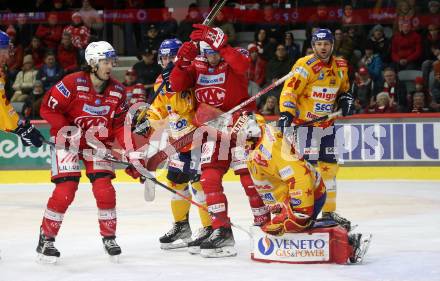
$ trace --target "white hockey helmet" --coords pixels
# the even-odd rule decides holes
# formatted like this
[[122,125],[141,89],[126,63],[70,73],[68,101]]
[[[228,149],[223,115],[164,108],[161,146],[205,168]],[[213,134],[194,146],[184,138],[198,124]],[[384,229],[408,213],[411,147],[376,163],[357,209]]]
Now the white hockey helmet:
[[85,59],[88,65],[92,66],[92,67],[97,65],[100,60],[105,59],[113,59],[115,62],[117,59],[117,55],[115,50],[111,44],[105,41],[100,41],[96,42],[93,42],[88,45],[85,51]]

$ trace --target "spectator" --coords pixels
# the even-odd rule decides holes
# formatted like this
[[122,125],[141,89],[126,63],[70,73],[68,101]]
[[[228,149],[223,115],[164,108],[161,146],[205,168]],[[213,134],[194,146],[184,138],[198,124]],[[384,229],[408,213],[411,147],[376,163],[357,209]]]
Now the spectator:
[[150,96],[153,92],[153,88],[155,80],[162,71],[161,67],[157,64],[157,60],[155,58],[156,50],[145,49],[142,55],[142,60],[136,63],[133,67],[134,70],[137,74],[137,82],[143,84],[146,90],[147,96]]
[[26,120],[27,119],[41,119],[40,114],[39,115],[42,99],[43,101],[45,90],[44,92],[43,84],[40,80],[36,80],[33,86],[33,89],[31,93],[25,102],[25,104],[22,110],[22,113]]
[[27,17],[24,13],[20,13],[17,18],[17,23],[14,27],[14,28],[16,32],[16,41],[24,47],[25,47],[29,46],[33,37],[34,33],[34,26],[31,24],[27,22]]
[[160,45],[162,40],[158,36],[159,32],[156,25],[152,24],[147,27],[147,29],[146,36],[144,36],[141,44],[140,55],[146,49],[153,50],[157,51]]
[[440,1],[436,0],[434,1],[429,1],[428,3],[428,7],[429,13],[428,13],[426,18],[430,21],[431,24],[436,24],[434,25],[440,26]]
[[391,46],[391,54],[392,60],[398,70],[411,69],[417,69],[419,61],[422,55],[422,44],[420,35],[416,32],[411,30],[411,26],[409,21],[402,21],[399,26],[400,32],[393,35]]
[[364,66],[362,66],[357,73],[355,81],[352,84],[352,92],[355,99],[355,107],[357,113],[363,113],[370,105],[374,104],[374,90],[375,84],[370,77],[368,69]]
[[385,39],[383,28],[381,25],[375,25],[371,31],[371,35],[369,39],[369,43],[370,41],[373,46],[375,55],[376,54],[378,54],[381,58],[383,63],[385,63],[385,64],[390,62],[390,42],[386,37]]
[[228,36],[228,42],[230,45],[234,45],[236,38],[236,32],[234,26],[231,22],[225,15],[222,11],[219,11],[215,19],[213,26],[215,26],[220,27],[223,32]]
[[[408,1],[404,0],[401,0],[397,2],[396,13],[397,15],[395,21],[394,27],[394,31],[400,31],[400,24],[403,20],[404,21],[408,22],[413,25],[414,29],[417,29],[419,20],[413,20],[415,16],[415,9],[410,5]],[[415,23],[416,25],[413,24]]]
[[57,64],[55,55],[53,52],[49,51],[50,52],[47,52],[44,59],[44,63],[40,69],[38,70],[37,77],[38,80],[42,81],[44,90],[45,92],[48,90],[60,80],[61,80],[64,74],[64,72],[62,68]]
[[364,49],[364,55],[361,59],[359,65],[367,68],[369,73],[375,82],[376,83],[380,83],[382,77],[381,77],[383,65],[381,58],[379,55],[374,53],[374,48],[371,42],[367,42]]
[[363,40],[365,36],[362,24],[362,19],[358,16],[353,13],[353,6],[350,2],[349,4],[344,5],[342,18],[341,20],[342,24],[341,27],[343,30],[345,29],[349,31],[349,35],[353,38],[355,44],[355,48],[358,49],[359,46],[362,46]]
[[375,92],[385,92],[389,93],[389,97],[392,103],[396,105],[397,110],[400,112],[408,112],[407,95],[407,90],[405,85],[398,80],[395,70],[389,67],[384,69],[383,73],[383,77],[384,83],[379,86]]
[[37,72],[34,68],[33,60],[31,55],[26,55],[23,59],[23,64],[22,69],[17,75],[12,87],[14,91],[14,93],[11,99],[11,102],[24,102],[28,97],[32,90],[35,80],[36,80]]
[[326,5],[322,3],[321,3],[316,6],[316,13],[312,14],[307,23],[307,32],[308,34],[312,34],[312,27],[326,28],[331,30],[335,30],[335,25],[336,15],[332,15],[331,12],[330,14]]
[[10,53],[9,58],[6,63],[8,72],[8,79],[10,79],[10,81],[14,81],[17,74],[21,69],[23,61],[24,53],[24,51],[22,45],[18,42],[16,42],[16,34],[15,30],[13,26],[9,26],[6,31],[10,39]]
[[90,32],[90,37],[91,37],[90,41],[98,41],[103,40],[103,29],[104,25],[101,16],[96,9],[94,9],[91,5],[89,0],[82,0],[82,6],[80,10],[78,11],[83,21],[85,26],[89,28]]
[[182,42],[190,40],[189,36],[193,29],[192,25],[196,23],[201,23],[203,20],[199,7],[196,3],[193,3],[189,5],[187,15],[184,20],[181,21],[178,27],[177,35],[178,37]]
[[48,22],[39,25],[36,32],[36,36],[41,39],[43,44],[46,48],[51,50],[55,52],[60,42],[63,31],[63,26],[58,23],[58,17],[55,13],[51,13],[48,17]]
[[301,55],[301,51],[299,45],[294,42],[294,36],[292,32],[286,32],[285,35],[284,40],[284,44],[286,48],[287,53],[292,62],[295,63],[297,60]]
[[63,0],[53,0],[53,11],[56,12],[64,12],[66,9],[64,5]]
[[353,46],[353,42],[351,38],[349,37],[347,32],[344,32],[340,29],[336,29],[334,33],[335,35],[334,50],[334,54],[337,56],[341,56],[345,59],[350,62],[352,58],[354,49]]
[[432,97],[431,108],[432,108],[436,111],[440,111],[440,60],[435,62],[433,66],[434,70],[434,81],[430,89],[430,92]]
[[268,96],[266,100],[264,104],[264,105],[260,111],[260,114],[263,115],[279,115],[278,99],[274,96]]
[[[282,44],[279,44],[276,49],[275,57],[269,61],[266,67],[266,82],[271,83],[287,74],[291,70],[292,66],[292,62],[287,55],[286,47]],[[271,91],[270,95],[275,95],[278,99],[282,88],[282,84]]]
[[32,39],[31,43],[24,51],[24,55],[30,54],[32,55],[33,61],[35,68],[40,68],[42,65],[44,61],[44,55],[46,51],[44,47],[42,45],[41,41],[38,37],[34,36]]
[[265,48],[268,46],[269,42],[267,36],[267,31],[264,29],[260,29],[256,31],[254,35],[255,42],[254,42],[258,49],[259,53],[265,57],[265,59],[267,59],[265,55]]
[[248,49],[250,57],[250,63],[248,71],[248,78],[250,81],[254,81],[260,87],[264,85],[266,79],[265,78],[265,73],[267,62],[261,55],[259,52],[258,48],[255,44],[251,43],[253,44],[249,44]]
[[137,83],[137,75],[134,69],[132,68],[131,68],[126,71],[125,78],[124,82],[122,83],[126,88],[127,100],[130,106],[138,102],[146,102],[146,98],[147,98],[145,90],[145,88],[141,83]]
[[80,13],[76,12],[72,14],[72,24],[68,26],[64,29],[63,33],[69,33],[71,34],[72,42],[73,46],[76,47],[79,51],[79,56],[81,60],[84,60],[84,53],[85,49],[89,43],[90,39],[90,29],[86,26],[84,24],[81,17]]
[[74,72],[78,70],[79,69],[78,60],[78,48],[74,47],[72,43],[71,34],[66,32],[62,36],[61,43],[58,47],[57,58],[57,60],[59,64],[64,70],[66,74]]
[[440,59],[440,33],[439,26],[434,24],[428,24],[428,32],[423,40],[424,46],[424,57],[423,55],[424,60],[422,64],[422,69],[424,81],[425,85],[429,85],[429,78],[432,67],[433,62]]
[[376,103],[374,103],[368,108],[367,113],[373,114],[390,113],[394,113],[396,112],[395,105],[390,97],[388,92],[380,92],[376,97]]
[[412,96],[412,108],[411,112],[416,113],[421,113],[432,112],[432,110],[429,106],[428,107],[429,103],[426,99],[425,94],[422,92],[414,92]]
[[[262,13],[263,13],[262,17],[258,22],[256,26],[256,30],[258,30],[263,29],[267,31],[267,37],[270,42],[272,37],[272,39],[273,51],[275,51],[276,44],[281,42],[282,41],[283,31],[284,29],[282,25],[279,24],[280,20],[275,18],[274,15],[274,10],[271,4],[263,4],[263,6]],[[272,52],[271,55],[273,55]]]
[[176,19],[172,17],[171,9],[163,9],[162,14],[162,20],[159,24],[158,26],[159,32],[159,37],[163,39],[175,38],[177,32],[178,24]]

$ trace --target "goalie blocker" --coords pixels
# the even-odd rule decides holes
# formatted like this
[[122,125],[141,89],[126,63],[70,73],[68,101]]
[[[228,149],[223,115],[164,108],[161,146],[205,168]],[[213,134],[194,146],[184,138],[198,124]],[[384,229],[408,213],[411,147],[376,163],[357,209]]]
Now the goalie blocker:
[[349,234],[346,229],[338,225],[333,225],[328,226],[322,225],[303,232],[295,233],[286,233],[280,236],[273,236],[264,232],[258,227],[251,227],[252,236],[253,238],[251,248],[251,259],[260,262],[265,262],[269,263],[273,262],[299,264],[328,263],[344,264],[357,263],[361,263],[363,258],[367,251],[371,239],[371,235],[364,239],[361,234]]

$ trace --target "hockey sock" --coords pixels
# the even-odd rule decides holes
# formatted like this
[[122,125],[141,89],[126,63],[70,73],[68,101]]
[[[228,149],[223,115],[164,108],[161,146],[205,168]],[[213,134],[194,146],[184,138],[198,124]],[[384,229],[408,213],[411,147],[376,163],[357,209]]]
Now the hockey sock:
[[337,163],[329,163],[318,161],[318,168],[323,180],[326,187],[327,192],[327,196],[326,201],[323,207],[322,212],[332,212],[336,211],[336,175],[339,167]]
[[[196,200],[199,204],[201,204],[206,207],[207,207],[206,201],[206,197],[201,185],[200,181],[196,181],[198,182],[192,182],[191,184],[193,191],[194,196]],[[199,208],[199,214],[201,222],[203,227],[211,226],[212,222],[211,218],[208,212],[206,212],[203,208]]]
[[[191,203],[186,200],[178,195],[174,193],[171,199],[171,208],[175,223],[176,222],[178,222],[183,221],[188,219],[189,210],[190,210]],[[191,198],[191,194],[187,183],[184,183],[178,184],[171,181],[167,180],[166,184],[173,189],[186,196],[190,198]]]
[[257,225],[261,225],[270,219],[268,208],[264,204],[263,200],[262,200],[254,186],[254,184],[250,174],[246,173],[247,174],[240,174],[240,180],[245,192],[248,197],[250,206],[254,217],[254,223]]
[[206,200],[208,207],[209,211],[216,215],[211,217],[212,221],[212,226],[214,230],[222,226],[226,227],[230,227],[229,220],[227,213],[227,201],[226,197],[223,192],[223,188],[221,182],[225,170],[213,168],[207,168],[202,170],[201,180],[200,181],[202,185],[204,191],[206,195]]
[[117,220],[116,215],[116,195],[115,190],[111,183],[111,179],[108,177],[97,178],[97,179],[93,181],[92,186],[93,193],[95,197],[98,209],[98,218],[100,230],[101,235],[105,237],[108,236],[114,236],[116,231]]

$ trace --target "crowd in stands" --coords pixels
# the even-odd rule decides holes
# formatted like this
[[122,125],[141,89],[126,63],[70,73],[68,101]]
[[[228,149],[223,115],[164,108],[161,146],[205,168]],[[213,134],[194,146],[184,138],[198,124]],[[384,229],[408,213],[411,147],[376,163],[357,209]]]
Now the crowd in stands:
[[[228,6],[240,9],[244,7],[263,11],[261,19],[255,23],[243,23],[236,20],[227,13],[220,12],[212,24],[219,27],[227,34],[230,45],[248,48],[251,63],[248,72],[250,96],[287,73],[301,56],[313,53],[310,43],[312,31],[316,28],[331,28],[335,38],[333,54],[345,58],[349,63],[351,87],[356,100],[356,113],[383,113],[440,112],[440,1],[415,1],[411,0],[381,1],[368,0],[364,1],[287,1],[250,1],[228,1]],[[39,105],[45,92],[66,74],[79,70],[84,63],[84,51],[89,42],[107,39],[123,55],[137,56],[139,60],[126,74],[124,83],[129,86],[142,85],[145,94],[152,94],[153,84],[162,69],[157,63],[157,50],[163,39],[176,37],[184,41],[188,40],[194,23],[203,22],[203,11],[195,2],[189,6],[185,18],[179,22],[173,17],[173,10],[164,8],[164,1],[159,1],[162,13],[160,21],[143,23],[129,22],[122,24],[123,41],[112,31],[111,24],[104,21],[100,9],[128,9],[149,7],[148,1],[38,0],[22,11],[47,11],[47,20],[43,23],[29,23],[26,13],[22,13],[13,21],[0,27],[12,38],[11,56],[7,64],[8,76],[7,94],[11,102],[24,102],[23,113],[28,118],[39,118]],[[362,21],[356,12],[360,9],[377,7],[378,3],[389,8],[395,8],[396,14],[394,21],[387,24],[376,24],[371,20]],[[281,22],[276,13],[283,8],[306,7],[313,11],[305,22]],[[278,115],[278,101],[282,85],[258,101],[259,112],[266,115]],[[253,42],[241,42],[238,33],[254,31]],[[300,45],[292,30],[305,30],[306,38]],[[340,7],[341,17],[329,19],[330,7]],[[70,22],[59,20],[60,12],[71,11]],[[405,74],[410,70],[419,71],[409,82]],[[420,15],[427,16],[429,22],[417,20]]]

